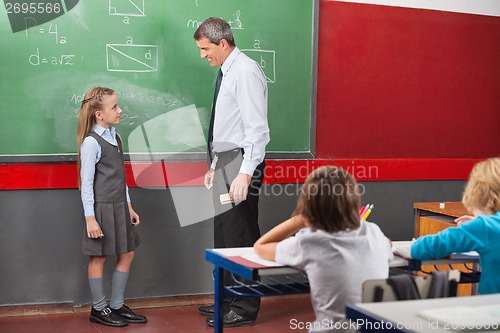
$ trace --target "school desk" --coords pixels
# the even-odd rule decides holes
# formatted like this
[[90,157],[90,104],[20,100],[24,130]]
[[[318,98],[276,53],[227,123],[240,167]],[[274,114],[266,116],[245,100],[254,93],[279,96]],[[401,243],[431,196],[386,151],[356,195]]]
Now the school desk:
[[449,227],[455,227],[458,225],[453,221],[458,217],[469,214],[467,210],[461,202],[414,202],[415,218],[415,237],[417,237],[428,234],[434,234]]
[[[215,309],[214,332],[219,333],[223,332],[222,317],[222,307],[224,298],[255,297],[259,297],[292,294],[309,293],[309,287],[306,276],[300,270],[290,267],[268,262],[271,266],[267,266],[253,260],[259,260],[252,247],[243,247],[241,248],[207,249],[205,253],[205,259],[214,265],[214,303]],[[402,268],[408,271],[412,271],[420,269],[421,265],[425,265],[459,263],[477,263],[479,259],[451,259],[427,260],[423,261],[415,260],[406,260],[396,256],[389,266],[392,268]],[[224,286],[224,270],[229,272],[252,282],[246,283],[235,281],[236,285],[232,286]]]
[[[445,329],[445,326],[441,324],[436,320],[419,314],[423,311],[433,309],[440,309],[458,307],[472,307],[470,312],[466,311],[463,317],[465,323],[473,322],[469,320],[478,319],[473,310],[483,306],[487,309],[495,309],[500,303],[500,294],[487,295],[428,299],[375,303],[366,303],[348,304],[346,307],[346,318],[361,324],[361,332],[385,332],[390,331],[394,332],[433,333],[439,333],[443,332],[452,333],[456,330]],[[462,328],[467,326],[464,323],[457,325],[448,325],[447,328]],[[500,332],[500,323],[496,328],[486,332]],[[472,330],[468,332],[485,332],[485,330]]]
[[[294,268],[280,265],[271,267],[245,259],[248,256],[256,256],[252,247],[240,248],[206,249],[205,259],[214,265],[214,306],[215,310],[214,315],[214,332],[218,333],[223,332],[222,318],[223,314],[222,308],[224,297],[230,298],[249,297],[257,297],[277,295],[306,293],[309,292],[309,286],[307,280],[301,271]],[[251,283],[238,283],[237,281],[235,286],[224,286],[224,271],[228,271],[238,276],[251,281]],[[281,276],[285,276],[285,281],[273,281],[272,276]],[[264,283],[260,281],[262,277],[271,277],[271,283]]]
[[[449,227],[455,227],[458,225],[453,221],[458,217],[469,214],[467,210],[461,202],[414,202],[415,224],[415,237],[417,237],[429,234],[435,234]],[[471,284],[460,284],[457,293],[460,296],[470,296],[476,292]],[[438,266],[436,267],[428,266],[421,269],[429,272],[437,269],[448,269],[444,266]],[[452,266],[452,269],[456,269],[464,273],[468,272],[460,266]]]

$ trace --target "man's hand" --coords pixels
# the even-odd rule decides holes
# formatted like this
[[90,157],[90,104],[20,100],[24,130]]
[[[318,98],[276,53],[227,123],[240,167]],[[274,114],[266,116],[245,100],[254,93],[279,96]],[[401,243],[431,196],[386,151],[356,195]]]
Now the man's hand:
[[233,181],[230,188],[230,198],[234,201],[241,201],[246,200],[247,194],[248,194],[248,190],[252,176],[244,173],[239,173]]
[[211,168],[206,172],[204,179],[204,185],[205,185],[207,189],[211,189],[213,186],[214,174],[214,170],[215,169]]

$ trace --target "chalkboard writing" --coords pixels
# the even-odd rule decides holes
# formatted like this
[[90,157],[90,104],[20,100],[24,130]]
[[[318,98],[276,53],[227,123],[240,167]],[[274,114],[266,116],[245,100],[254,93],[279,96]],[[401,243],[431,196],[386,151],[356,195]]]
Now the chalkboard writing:
[[311,120],[313,116],[315,52],[315,18],[317,7],[316,1],[292,0],[121,0],[13,1],[5,0],[0,9],[0,107],[3,117],[0,127],[0,160],[6,161],[15,156],[74,156],[76,149],[75,136],[78,110],[85,91],[91,86],[109,86],[117,92],[123,113],[118,130],[124,141],[125,150],[132,154],[203,154],[206,148],[206,138],[216,70],[201,59],[192,35],[202,21],[211,16],[221,17],[230,23],[238,47],[261,65],[268,79],[271,141],[267,148],[268,152],[285,153],[309,153],[312,145]]

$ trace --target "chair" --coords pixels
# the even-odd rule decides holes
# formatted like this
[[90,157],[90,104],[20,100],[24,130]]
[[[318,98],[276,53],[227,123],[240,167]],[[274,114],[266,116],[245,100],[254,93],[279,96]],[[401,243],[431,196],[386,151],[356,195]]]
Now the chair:
[[451,270],[449,271],[437,271],[427,275],[418,275],[414,276],[407,274],[400,274],[392,276],[386,279],[368,280],[363,283],[362,292],[362,302],[380,302],[404,300],[427,298],[452,297],[456,295],[457,289],[457,285],[460,279],[460,272],[457,270]]

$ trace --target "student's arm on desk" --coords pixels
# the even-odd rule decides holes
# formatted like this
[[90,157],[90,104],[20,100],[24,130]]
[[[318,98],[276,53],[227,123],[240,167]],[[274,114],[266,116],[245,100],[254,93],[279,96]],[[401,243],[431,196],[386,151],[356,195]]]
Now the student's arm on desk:
[[305,219],[299,216],[295,216],[278,225],[269,231],[257,240],[254,246],[255,253],[259,255],[262,258],[268,260],[275,261],[276,255],[276,248],[278,243],[283,240],[291,236],[301,229],[306,227]]
[[392,248],[393,254],[406,260],[411,259],[412,259],[411,254],[411,248],[414,241],[396,241],[392,242]]
[[457,227],[448,228],[436,234],[428,235],[418,238],[411,247],[411,257],[417,259],[422,260],[446,257],[456,252],[464,252],[475,251],[480,252],[486,249],[488,237],[484,237],[488,232],[485,228],[485,224],[481,222],[480,217],[473,221],[464,223]]

